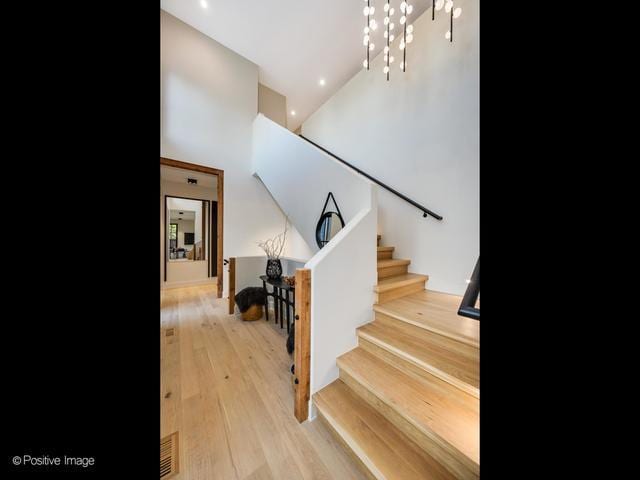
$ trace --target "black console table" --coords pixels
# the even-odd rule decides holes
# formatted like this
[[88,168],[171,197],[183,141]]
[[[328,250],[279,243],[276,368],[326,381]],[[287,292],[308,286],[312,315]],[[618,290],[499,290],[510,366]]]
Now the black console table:
[[[262,281],[265,294],[265,316],[267,321],[269,321],[268,304],[268,297],[274,297],[274,306],[275,322],[280,321],[280,328],[283,328],[283,321],[286,314],[286,321],[287,331],[289,334],[291,322],[291,318],[295,317],[295,287],[286,283],[281,279],[271,279],[265,275],[259,276]],[[268,292],[267,284],[272,285],[272,291]]]

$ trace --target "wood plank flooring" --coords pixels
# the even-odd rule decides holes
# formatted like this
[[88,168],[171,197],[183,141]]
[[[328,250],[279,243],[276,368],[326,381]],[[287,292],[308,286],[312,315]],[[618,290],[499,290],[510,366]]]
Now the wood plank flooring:
[[[173,480],[226,480],[285,479],[362,480],[366,478],[357,465],[320,420],[299,424],[293,414],[293,391],[289,369],[293,361],[285,350],[286,330],[265,321],[245,322],[233,315],[228,315],[226,300],[215,298],[215,286],[205,285],[163,291],[161,313],[161,436],[180,431],[180,471]],[[166,337],[166,330],[174,328],[174,334]]]

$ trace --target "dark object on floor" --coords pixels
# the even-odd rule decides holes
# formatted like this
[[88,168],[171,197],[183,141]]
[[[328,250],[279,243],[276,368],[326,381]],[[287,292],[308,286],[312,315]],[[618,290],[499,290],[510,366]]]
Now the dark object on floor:
[[295,322],[293,322],[288,336],[286,344],[287,351],[290,355],[294,352],[295,338]]
[[259,305],[261,306],[265,304],[265,295],[263,287],[246,287],[235,296],[235,303],[237,304],[240,311],[242,313],[246,312],[251,306],[255,305]]
[[242,316],[243,321],[255,321],[261,319],[263,316],[263,306],[256,304],[257,305],[252,305],[249,309],[241,313],[241,318]]

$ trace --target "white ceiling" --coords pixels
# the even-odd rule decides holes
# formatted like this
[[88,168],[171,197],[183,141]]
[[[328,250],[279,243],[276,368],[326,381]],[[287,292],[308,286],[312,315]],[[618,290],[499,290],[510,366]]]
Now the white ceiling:
[[208,174],[162,165],[161,168],[161,178],[167,181],[180,183],[184,184],[188,184],[187,179],[189,178],[193,178],[197,179],[197,185],[201,187],[214,188],[217,183],[217,175]]
[[[287,97],[288,114],[288,127],[293,131],[312,113],[362,68],[362,62],[367,56],[362,42],[365,19],[362,11],[367,2],[359,0],[161,0],[161,8],[258,65],[260,82]],[[384,0],[371,0],[376,8],[375,17],[379,25],[373,40],[376,46],[374,56],[382,49],[384,40],[382,28]],[[409,0],[414,7],[411,17],[414,22],[431,4],[431,0]],[[399,31],[400,0],[392,0],[396,32]],[[326,85],[322,88],[318,81],[325,78]],[[201,7],[201,2],[207,2],[207,8]],[[291,110],[295,110],[296,116],[291,116]]]
[[167,206],[171,214],[171,218],[175,217],[174,216],[174,212],[184,212],[184,215],[177,215],[183,217],[183,219],[195,219],[195,212],[201,210],[202,206],[202,202],[199,200],[193,200],[181,198],[173,197],[167,197]]
[[181,210],[170,210],[170,220],[172,221],[180,219],[187,221],[194,221],[195,219],[195,211]]

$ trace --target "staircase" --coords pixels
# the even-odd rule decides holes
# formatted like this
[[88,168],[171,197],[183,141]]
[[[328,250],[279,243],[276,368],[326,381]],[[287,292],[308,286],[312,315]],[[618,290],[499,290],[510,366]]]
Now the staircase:
[[358,347],[337,358],[339,378],[312,396],[320,417],[356,460],[371,479],[479,479],[479,321],[456,315],[462,297],[425,290],[428,276],[409,272],[410,260],[393,259],[394,247],[381,246],[378,234],[378,283],[375,287],[374,321],[357,328]]

